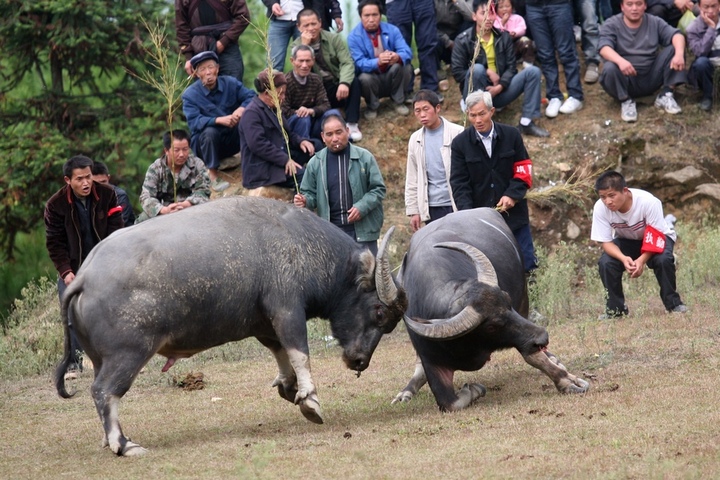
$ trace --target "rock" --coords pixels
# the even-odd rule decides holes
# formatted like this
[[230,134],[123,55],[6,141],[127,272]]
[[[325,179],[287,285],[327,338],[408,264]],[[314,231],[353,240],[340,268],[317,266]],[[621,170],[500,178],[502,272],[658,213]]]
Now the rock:
[[240,152],[234,155],[220,160],[219,170],[223,171],[228,170],[234,169],[241,165],[241,161]]
[[679,170],[673,172],[669,172],[664,175],[663,174],[663,178],[668,178],[676,181],[679,183],[685,183],[690,180],[696,179],[702,176],[703,172],[693,166],[687,166]]
[[720,184],[714,183],[716,184],[701,184],[696,187],[696,194],[701,194],[710,196],[720,201]]
[[578,238],[581,232],[581,231],[578,225],[576,224],[571,220],[569,220],[567,225],[567,229],[566,234],[568,238],[574,240]]

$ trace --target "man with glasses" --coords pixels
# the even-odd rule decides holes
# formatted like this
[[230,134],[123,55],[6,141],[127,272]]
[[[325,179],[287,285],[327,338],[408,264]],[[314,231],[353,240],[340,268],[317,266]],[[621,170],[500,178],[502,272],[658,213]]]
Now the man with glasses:
[[213,52],[206,51],[194,56],[191,61],[192,72],[199,80],[190,85],[182,94],[183,109],[191,134],[190,144],[195,154],[200,157],[207,167],[212,189],[219,192],[228,188],[230,184],[219,179],[217,172],[221,159],[235,155],[240,151],[239,135],[237,127],[245,108],[256,95],[254,91],[247,88],[236,78],[219,74],[218,56]]
[[190,151],[188,132],[181,130],[174,130],[163,135],[164,154],[153,162],[148,169],[142,188],[140,199],[143,211],[137,219],[136,223],[161,215],[171,214],[193,206],[207,202],[210,197],[210,182],[205,164]]

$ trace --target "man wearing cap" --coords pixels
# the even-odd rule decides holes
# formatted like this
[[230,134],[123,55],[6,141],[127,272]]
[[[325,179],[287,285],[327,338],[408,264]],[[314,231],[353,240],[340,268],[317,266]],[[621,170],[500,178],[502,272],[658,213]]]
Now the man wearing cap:
[[247,88],[236,78],[218,74],[219,68],[218,57],[214,52],[206,51],[194,56],[191,60],[192,73],[199,78],[182,93],[183,109],[191,134],[191,146],[196,155],[201,158],[207,167],[212,189],[216,191],[223,191],[230,185],[226,182],[218,179],[217,171],[221,159],[234,155],[241,149],[237,125],[246,107],[256,95],[254,91]]
[[[313,143],[308,138],[302,138],[288,129],[286,121],[280,112],[281,123],[278,117],[278,110],[284,99],[287,83],[285,76],[279,71],[272,71],[272,86],[267,69],[260,72],[254,83],[258,96],[252,99],[239,122],[240,145],[242,164],[243,188],[252,189],[267,186],[276,186],[286,188],[296,188],[302,177],[304,160],[291,158],[301,155],[306,159],[313,155],[315,150]],[[285,134],[289,140],[290,151],[288,151]]]

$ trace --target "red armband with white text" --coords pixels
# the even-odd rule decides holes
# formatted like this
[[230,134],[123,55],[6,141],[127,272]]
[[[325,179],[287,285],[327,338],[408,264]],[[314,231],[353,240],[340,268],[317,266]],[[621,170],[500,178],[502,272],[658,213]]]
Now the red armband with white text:
[[664,234],[650,225],[647,225],[643,235],[643,239],[641,249],[641,253],[651,252],[652,253],[662,253],[665,247],[666,239]]
[[513,177],[522,181],[529,187],[527,188],[532,188],[532,159],[526,159],[514,163],[514,173]]
[[110,217],[115,214],[118,213],[122,213],[122,206],[118,205],[118,206],[111,208],[108,212],[107,216]]

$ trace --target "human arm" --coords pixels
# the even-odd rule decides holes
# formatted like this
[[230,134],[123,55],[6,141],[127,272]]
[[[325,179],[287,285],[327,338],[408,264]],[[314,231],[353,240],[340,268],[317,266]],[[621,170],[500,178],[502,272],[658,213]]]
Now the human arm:
[[717,36],[717,31],[714,26],[709,26],[715,22],[711,22],[702,11],[700,17],[696,18],[687,29],[686,33],[687,41],[689,48],[696,57],[703,56],[709,56],[713,45]]
[[465,81],[468,70],[471,66],[470,63],[473,57],[474,42],[471,37],[474,33],[474,29],[469,29],[456,37],[451,57],[451,71],[456,82],[461,88]]
[[[303,206],[313,211],[317,209],[318,169],[321,168],[321,163],[317,156],[313,156],[307,164],[300,187],[300,194],[303,198]],[[296,201],[295,205],[300,206]]]
[[351,55],[347,44],[340,35],[331,35],[329,38],[337,59],[339,66],[339,78],[338,78],[340,85],[345,85],[349,86],[353,81],[355,77],[355,64]]
[[615,63],[623,74],[627,76],[636,76],[637,73],[633,65],[619,54],[610,46],[604,46],[599,52],[603,59],[610,62]]
[[191,33],[190,20],[187,14],[187,7],[183,5],[183,0],[175,0],[175,15],[176,37],[180,51],[185,57],[187,62],[195,54],[191,44]]
[[646,252],[642,254],[636,259],[633,258],[622,253],[619,247],[614,242],[610,241],[601,243],[602,250],[609,256],[621,262],[631,278],[636,278],[641,276],[647,263],[653,255],[652,253]]
[[418,200],[418,160],[415,146],[419,143],[417,137],[422,133],[415,132],[410,138],[408,145],[408,151],[406,165],[406,177],[404,194],[406,211],[406,215],[411,216],[411,223],[414,231],[418,230],[413,222],[416,215],[419,221],[420,215]]
[[239,37],[247,28],[250,24],[251,17],[246,0],[231,0],[229,8],[232,18],[232,24],[230,28],[224,32],[218,42],[223,45],[223,51],[230,43],[237,43]]
[[451,148],[451,162],[450,183],[452,195],[458,210],[473,209],[471,178],[467,163],[465,149],[470,143],[465,140],[466,134],[464,131],[453,140]]
[[362,26],[358,25],[359,26],[352,30],[348,37],[348,47],[357,71],[364,73],[375,73],[379,72],[379,62],[375,55],[369,40]]
[[684,56],[685,48],[685,38],[683,34],[679,32],[672,37],[672,43],[675,53],[670,63],[670,69],[672,70],[681,71],[685,70],[685,60]]
[[[348,221],[355,222],[365,217],[373,210],[381,206],[386,193],[386,188],[377,162],[373,155],[368,152],[363,152],[360,159],[360,163],[363,167],[360,172],[360,187],[363,194],[353,205],[349,212]],[[358,192],[353,189],[353,197],[355,198]]]
[[60,208],[58,208],[58,202],[52,200],[56,198],[55,196],[47,202],[44,213],[44,220],[46,232],[46,245],[50,258],[54,265],[60,277],[64,279],[68,275],[73,274],[69,252],[69,241],[65,225],[65,217],[66,213]]
[[389,24],[383,24],[382,28],[386,31],[385,29],[389,30],[387,37],[383,33],[382,37],[383,41],[387,40],[387,44],[385,44],[386,49],[392,51],[397,54],[402,64],[407,64],[411,62],[413,57],[413,53],[411,49],[404,40],[400,31],[397,27],[392,26],[394,28],[387,28],[386,25],[390,26]]

